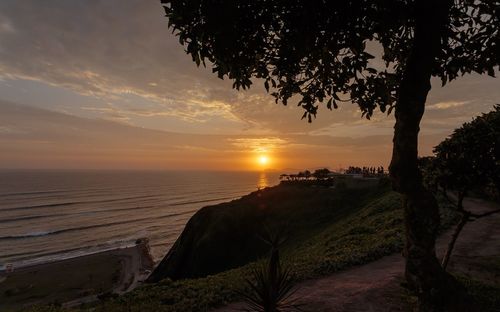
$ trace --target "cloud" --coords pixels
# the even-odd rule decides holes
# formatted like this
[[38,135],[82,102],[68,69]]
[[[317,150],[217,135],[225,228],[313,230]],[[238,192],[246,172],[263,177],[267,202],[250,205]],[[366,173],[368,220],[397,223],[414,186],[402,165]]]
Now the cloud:
[[10,126],[11,127],[4,126],[0,126],[0,134],[10,134],[23,133],[23,131],[19,130],[14,127]]
[[465,105],[469,103],[469,101],[448,101],[444,102],[441,102],[428,106],[427,110],[444,110],[446,109],[459,107]]
[[[267,135],[312,133],[345,136],[367,136],[373,134],[382,134],[393,120],[378,112],[372,121],[362,120],[357,106],[346,103],[337,110],[331,111],[320,105],[319,114],[311,125],[300,119],[303,111],[292,102],[286,107],[274,104],[274,99],[266,93],[260,82],[256,82],[250,91],[240,92],[233,90],[230,81],[217,79],[208,68],[197,68],[167,27],[167,21],[159,1],[130,0],[126,1],[112,0],[101,1],[93,0],[30,0],[18,1],[0,1],[0,79],[29,79],[64,88],[101,99],[100,107],[93,105],[94,111],[106,118],[136,124],[139,120],[171,117],[194,123],[224,120],[231,122],[232,133],[245,132]],[[425,118],[429,125],[446,121],[449,129],[459,126],[457,114],[469,118],[485,111],[500,98],[500,90],[497,79],[472,75],[453,82],[444,88],[438,88],[439,81],[434,81]],[[370,43],[371,49],[378,50],[377,44]],[[378,117],[385,121],[377,124]],[[148,126],[145,121],[141,126]]]
[[15,31],[10,20],[7,17],[0,15],[0,33],[14,33]]
[[130,94],[142,97],[161,104],[167,104],[170,109],[167,113],[188,118],[202,118],[208,115],[219,115],[233,118],[225,102],[210,100],[212,92],[232,93],[223,82],[196,67],[169,31],[160,4],[153,1],[130,0],[125,2],[116,0],[104,1],[76,1],[69,3],[65,1],[25,1],[21,2],[5,1],[0,3],[0,37],[3,46],[0,52],[0,76],[12,79],[16,78],[38,80],[46,83],[71,89],[82,94],[112,99],[119,99]]
[[248,150],[257,153],[263,153],[272,152],[277,149],[286,147],[288,143],[287,141],[281,138],[275,137],[264,137],[262,138],[238,138],[234,139],[232,138],[228,140],[232,145],[244,150]]
[[111,121],[83,118],[36,108],[0,101],[0,163],[3,168],[139,168],[249,170],[255,166],[255,153],[268,153],[278,168],[300,168],[320,166],[338,166],[342,164],[366,165],[387,163],[390,156],[391,136],[369,136],[360,138],[300,135],[263,136],[259,135],[218,135],[184,134],[145,129]]

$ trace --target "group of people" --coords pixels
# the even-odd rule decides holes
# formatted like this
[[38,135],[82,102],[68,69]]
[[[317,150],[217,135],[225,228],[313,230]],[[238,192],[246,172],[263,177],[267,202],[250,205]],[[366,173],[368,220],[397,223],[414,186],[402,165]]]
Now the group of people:
[[383,166],[375,167],[362,167],[350,166],[346,169],[345,173],[348,174],[354,174],[373,175],[383,175],[385,171]]

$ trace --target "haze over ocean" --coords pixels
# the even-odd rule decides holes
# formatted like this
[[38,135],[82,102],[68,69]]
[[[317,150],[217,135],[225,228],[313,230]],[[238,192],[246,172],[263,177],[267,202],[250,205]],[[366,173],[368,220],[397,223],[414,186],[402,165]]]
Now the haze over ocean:
[[191,216],[201,207],[231,200],[263,187],[278,184],[278,173],[187,171],[113,171],[91,170],[87,171],[67,170],[0,170],[0,268],[11,262],[20,265],[32,262],[43,262],[55,259],[75,256],[112,248],[134,244],[137,238],[149,237],[152,254],[155,260],[159,260],[174,242]]

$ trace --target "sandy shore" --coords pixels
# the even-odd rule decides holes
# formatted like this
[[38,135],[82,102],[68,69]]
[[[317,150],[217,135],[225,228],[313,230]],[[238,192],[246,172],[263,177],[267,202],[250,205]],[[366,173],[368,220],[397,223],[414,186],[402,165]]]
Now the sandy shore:
[[35,304],[59,303],[67,306],[72,306],[96,300],[98,295],[108,293],[123,293],[132,289],[148,275],[154,264],[150,255],[147,240],[139,240],[135,246],[110,250],[89,255],[47,263],[28,266],[15,269],[13,273],[0,272],[0,311],[9,311]]

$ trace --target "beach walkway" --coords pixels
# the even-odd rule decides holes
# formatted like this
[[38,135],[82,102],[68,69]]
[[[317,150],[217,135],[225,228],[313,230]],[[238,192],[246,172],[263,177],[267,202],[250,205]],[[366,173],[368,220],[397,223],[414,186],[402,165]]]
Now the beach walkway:
[[[400,254],[394,254],[382,258],[376,261],[317,279],[308,280],[298,284],[298,289],[294,296],[304,311],[324,312],[328,311],[337,312],[368,312],[406,311],[407,307],[401,296],[401,282],[403,282],[404,260]],[[495,214],[466,224],[458,240],[448,267],[449,272],[459,272],[471,275],[487,282],[493,282],[500,279],[500,272],[486,272],[481,266],[481,261],[487,258],[500,257],[500,214]],[[467,198],[464,203],[465,208],[476,213],[480,213],[498,209],[497,205],[477,199]],[[437,244],[437,252],[440,257],[444,254],[453,230],[453,228],[439,237]],[[235,303],[215,310],[216,312],[240,311],[246,306],[242,303]]]

